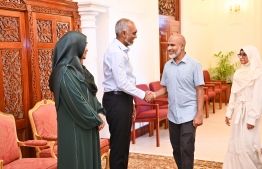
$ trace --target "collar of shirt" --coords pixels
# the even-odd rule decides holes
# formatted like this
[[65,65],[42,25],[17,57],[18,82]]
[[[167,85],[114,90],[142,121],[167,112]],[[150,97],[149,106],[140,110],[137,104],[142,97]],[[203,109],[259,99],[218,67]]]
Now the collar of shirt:
[[186,54],[185,54],[182,60],[177,64],[176,63],[173,58],[171,62],[172,63],[173,63],[177,65],[181,63],[182,62],[186,63],[188,59],[188,55]]
[[131,48],[127,47],[123,44],[117,39],[114,39],[114,43],[116,43],[121,50],[123,50],[127,55],[128,53],[130,49]]

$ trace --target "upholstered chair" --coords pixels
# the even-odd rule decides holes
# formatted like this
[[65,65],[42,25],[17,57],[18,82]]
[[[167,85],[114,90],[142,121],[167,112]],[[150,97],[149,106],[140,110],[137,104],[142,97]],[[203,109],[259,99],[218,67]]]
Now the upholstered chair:
[[[37,102],[35,106],[31,109],[30,109],[28,114],[33,134],[33,139],[38,140],[57,141],[57,117],[55,105],[54,101],[50,100],[44,100]],[[36,157],[50,157],[50,151],[47,149],[40,148],[36,148]],[[57,156],[57,145],[55,145],[55,147],[54,151]]]
[[[29,111],[29,117],[33,133],[34,139],[39,140],[57,141],[57,114],[55,106],[55,102],[51,100],[47,100],[43,99],[45,100],[40,101],[30,110]],[[105,158],[106,160],[106,164],[105,168],[108,169],[109,167],[109,143],[108,139],[102,139],[101,137],[100,141],[100,145],[101,159]],[[47,149],[43,149],[37,148],[36,151],[36,156],[39,157],[49,157],[50,155],[49,150]],[[57,155],[57,144],[55,147],[55,152]]]
[[[135,123],[140,122],[149,122],[149,134],[153,131],[154,127],[154,123],[156,127],[156,146],[159,147],[160,145],[159,133],[160,127],[160,122],[161,120],[165,120],[167,119],[167,115],[168,109],[160,109],[158,104],[147,103],[147,102],[137,97],[133,97],[135,103],[136,115],[135,119],[133,119],[132,126],[132,143],[135,144],[136,133],[135,132]],[[137,85],[136,87],[142,90],[147,91],[149,90],[148,86],[145,84],[139,84],[141,85]]]
[[[168,108],[168,96],[167,94],[162,96],[161,96],[157,98],[154,102],[154,103],[159,104],[159,108],[161,109],[162,108],[166,108],[164,109]],[[149,83],[149,87],[150,91],[151,91],[155,92],[159,90],[162,86],[160,83],[160,81],[153,81],[155,82],[151,82]]]
[[[215,86],[215,88],[214,89],[219,98],[219,108],[222,109],[222,93],[224,90],[225,94],[225,100],[227,99],[226,92],[227,87],[226,84],[221,84],[227,82],[224,80],[211,80],[209,72],[207,70],[203,70],[203,72],[204,80],[205,84],[214,84]],[[226,100],[225,102],[227,102]]]
[[[50,142],[44,140],[40,141],[34,140],[30,140],[23,142],[19,141],[17,137],[15,122],[13,115],[0,112],[0,165],[0,169],[29,169],[46,168],[53,169],[57,168],[57,160],[55,155],[53,151],[55,142],[54,141],[50,141]],[[53,158],[22,158],[22,156],[20,148],[21,146],[34,147],[49,147],[50,153],[52,157]]]

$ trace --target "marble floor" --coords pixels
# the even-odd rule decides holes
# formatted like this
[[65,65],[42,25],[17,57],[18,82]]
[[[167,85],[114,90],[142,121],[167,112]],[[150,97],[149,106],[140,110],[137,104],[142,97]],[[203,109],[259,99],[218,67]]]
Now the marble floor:
[[[224,156],[227,150],[229,138],[231,127],[227,126],[224,121],[225,117],[226,106],[223,103],[223,108],[218,110],[218,104],[214,115],[212,112],[212,105],[210,108],[210,112],[209,118],[204,118],[204,124],[197,128],[195,148],[195,159],[212,161],[223,162]],[[171,145],[169,141],[169,136],[168,129],[161,128],[160,135],[160,147],[156,147],[156,140],[155,136],[150,137],[146,134],[136,139],[136,144],[130,144],[130,152],[135,152],[140,153],[161,155],[172,156],[172,149]],[[262,128],[262,125],[259,126]]]

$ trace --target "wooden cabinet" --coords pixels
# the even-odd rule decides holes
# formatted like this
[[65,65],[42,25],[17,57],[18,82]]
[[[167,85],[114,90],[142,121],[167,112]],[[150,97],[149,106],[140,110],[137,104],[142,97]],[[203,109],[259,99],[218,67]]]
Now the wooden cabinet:
[[[61,0],[6,0],[0,2],[0,87],[0,111],[14,115],[16,122],[19,140],[24,140],[33,138],[28,117],[28,110],[32,108],[35,103],[43,99],[53,99],[53,95],[50,93],[48,80],[51,73],[52,55],[53,49],[57,41],[67,32],[71,30],[80,31],[80,17],[78,13],[78,8],[76,3],[71,1]],[[30,151],[24,150],[22,154],[26,157],[35,155]]]

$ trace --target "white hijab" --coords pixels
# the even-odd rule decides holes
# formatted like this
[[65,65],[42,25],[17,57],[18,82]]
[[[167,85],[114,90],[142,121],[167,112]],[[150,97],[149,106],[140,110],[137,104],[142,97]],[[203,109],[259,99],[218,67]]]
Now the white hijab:
[[234,75],[232,87],[231,91],[232,93],[236,93],[248,86],[252,86],[257,78],[261,76],[259,75],[262,75],[262,62],[257,48],[253,46],[249,45],[247,46],[245,46],[242,48],[246,54],[248,58],[249,62],[241,67],[241,68],[236,71]]

